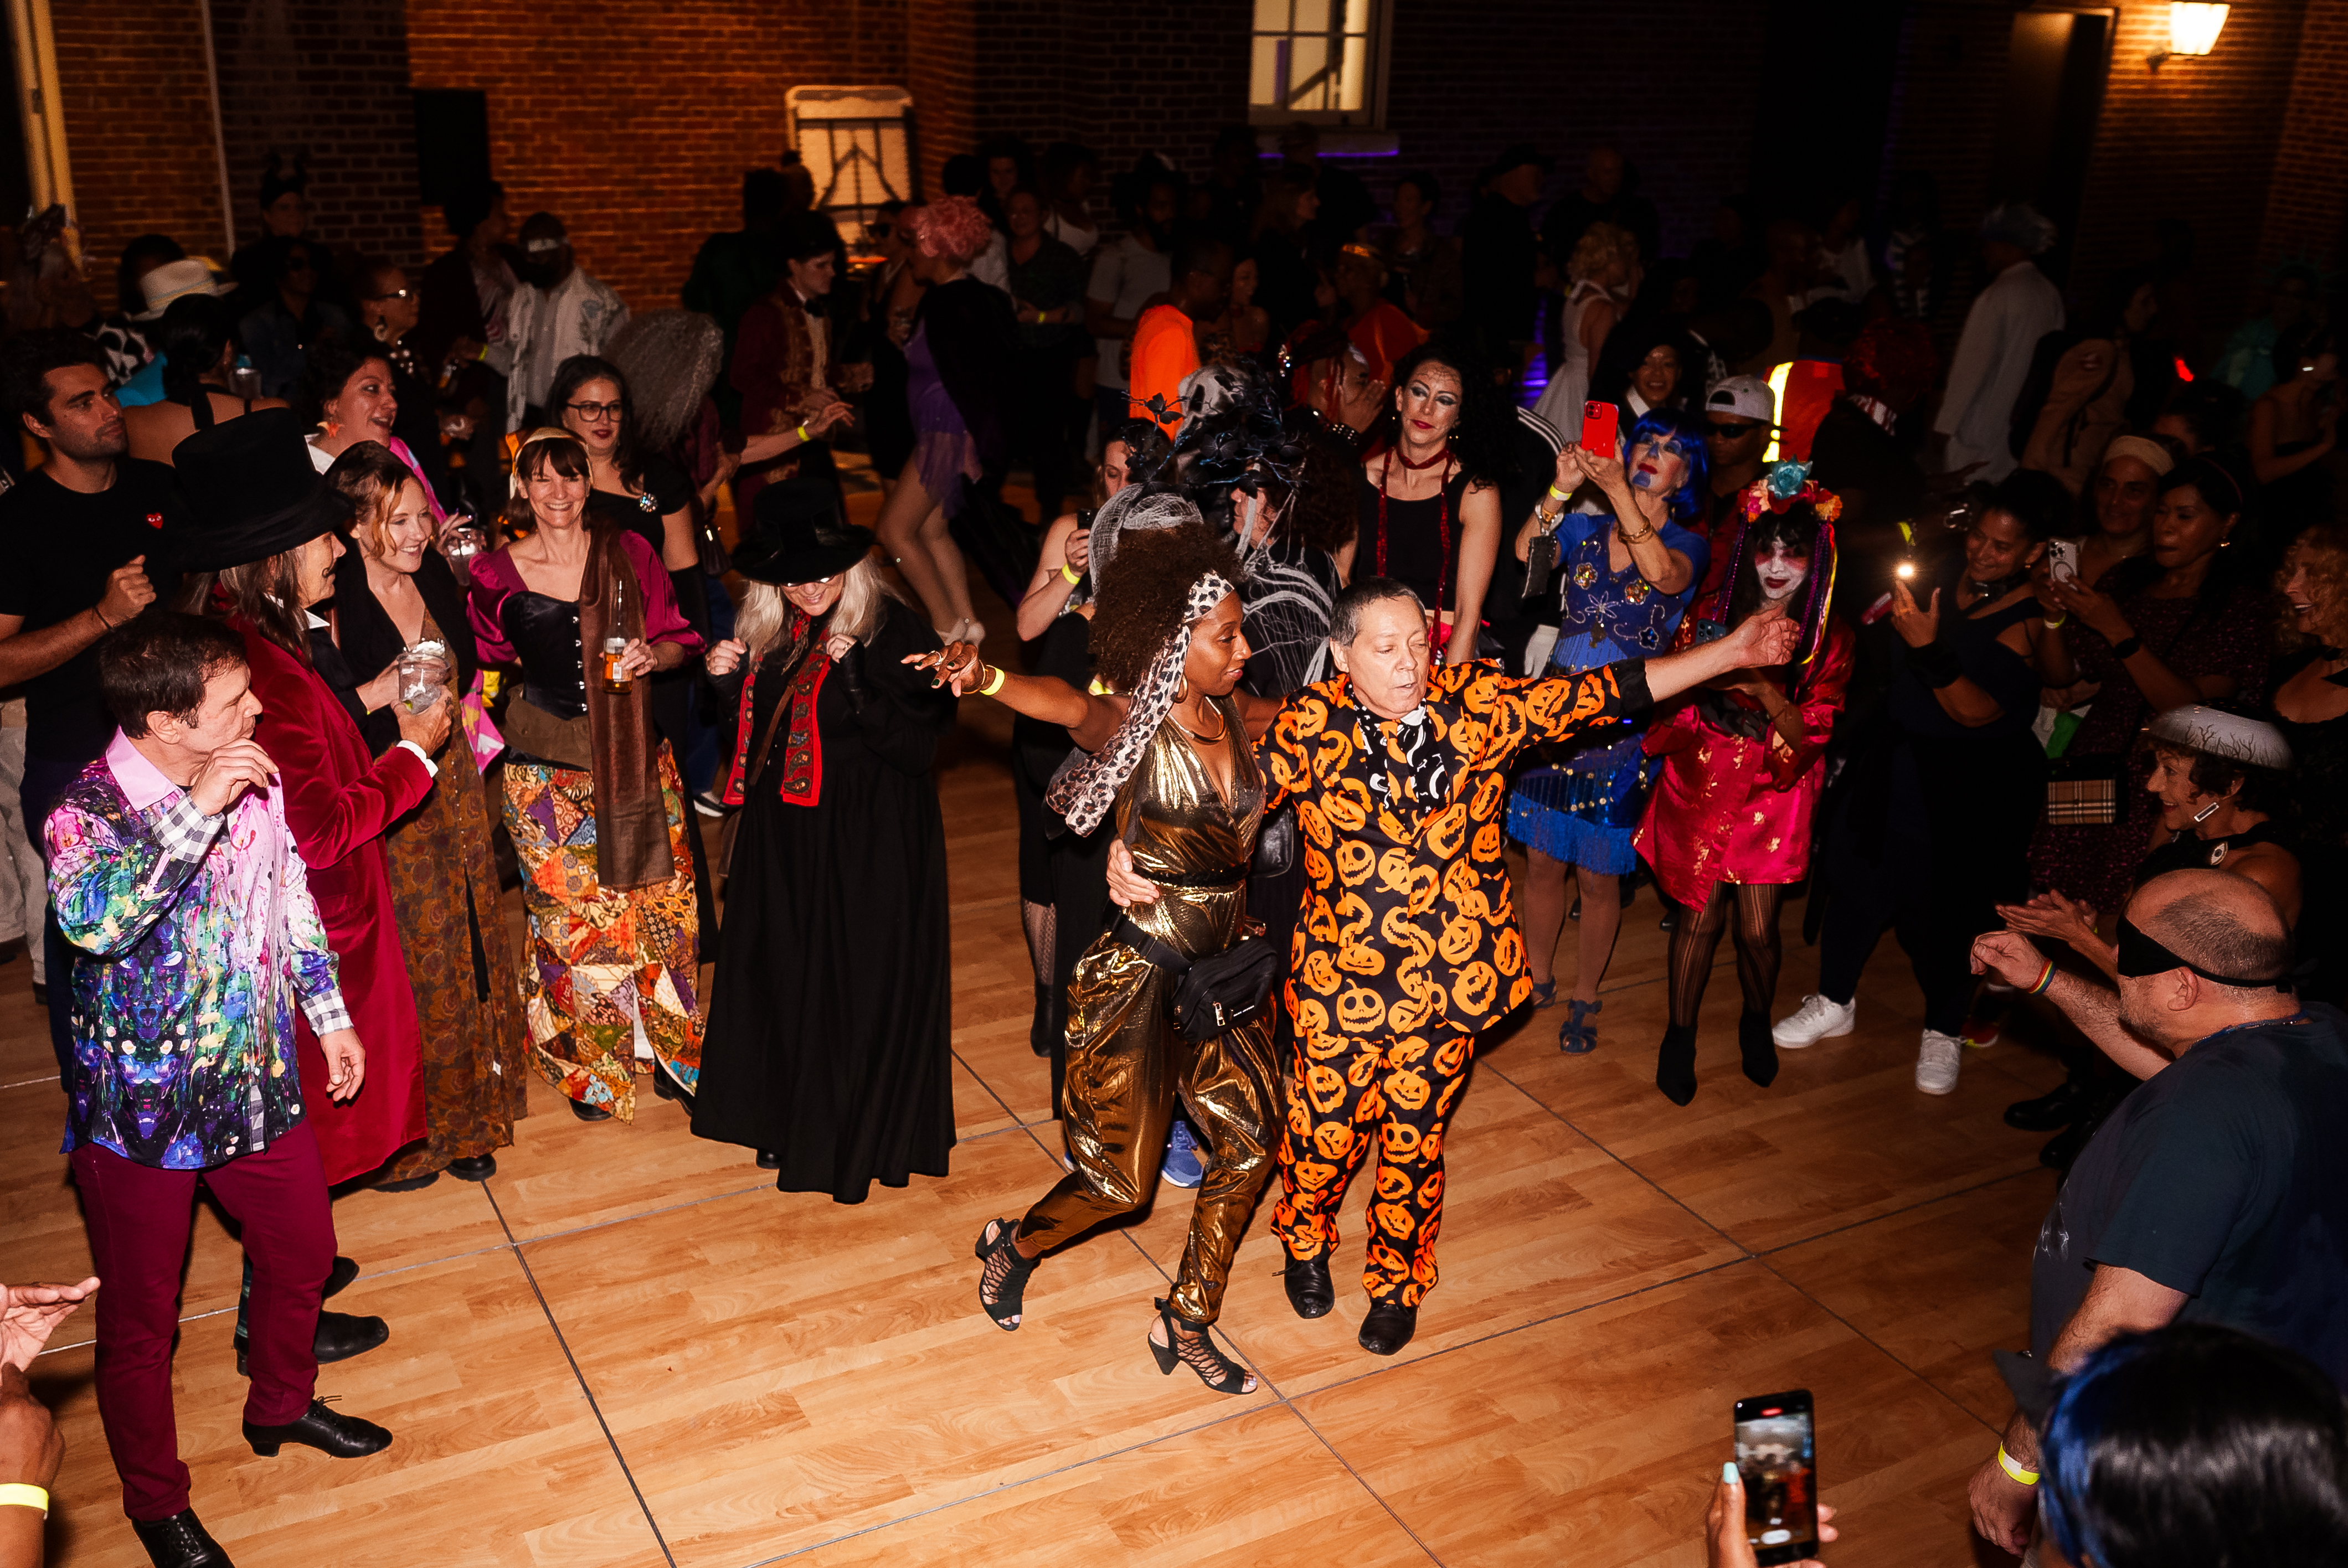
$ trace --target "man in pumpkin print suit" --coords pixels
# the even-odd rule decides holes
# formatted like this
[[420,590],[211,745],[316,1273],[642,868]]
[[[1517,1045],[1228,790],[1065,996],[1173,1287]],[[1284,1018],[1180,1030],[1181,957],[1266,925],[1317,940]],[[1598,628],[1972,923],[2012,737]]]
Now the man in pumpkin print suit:
[[[1351,1177],[1375,1150],[1365,1287],[1371,1299],[1359,1343],[1380,1356],[1398,1352],[1415,1333],[1417,1306],[1438,1278],[1434,1246],[1442,1218],[1444,1131],[1466,1081],[1477,1035],[1525,1001],[1532,990],[1501,853],[1509,766],[1523,745],[1565,740],[1621,720],[1718,674],[1785,661],[1799,630],[1788,621],[1751,620],[1730,636],[1674,654],[1538,680],[1508,677],[1497,664],[1434,665],[1424,607],[1407,586],[1374,577],[1340,594],[1330,624],[1334,678],[1297,691],[1273,718],[1262,744],[1267,813],[1293,800],[1309,887],[1292,939],[1285,998],[1298,1046],[1279,1162],[1282,1190],[1272,1223],[1287,1248],[1286,1291],[1300,1317],[1321,1317],[1335,1304],[1328,1260],[1338,1242],[1336,1214]],[[1158,894],[1112,846],[1110,892],[1122,904],[1152,902]]]

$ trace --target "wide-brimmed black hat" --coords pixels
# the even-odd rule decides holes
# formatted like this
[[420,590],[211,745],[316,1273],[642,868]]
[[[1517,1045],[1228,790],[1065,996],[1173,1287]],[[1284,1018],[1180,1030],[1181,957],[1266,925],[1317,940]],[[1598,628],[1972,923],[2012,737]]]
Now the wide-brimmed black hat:
[[289,409],[263,409],[222,422],[180,441],[172,455],[178,483],[186,501],[183,522],[173,542],[180,568],[191,572],[217,571],[268,559],[346,525],[354,508],[314,466],[298,419]]
[[756,532],[733,553],[732,566],[747,579],[775,586],[816,581],[842,572],[863,558],[876,540],[871,530],[848,523],[841,513],[838,491],[819,480],[794,478],[767,485],[757,493],[752,507]]

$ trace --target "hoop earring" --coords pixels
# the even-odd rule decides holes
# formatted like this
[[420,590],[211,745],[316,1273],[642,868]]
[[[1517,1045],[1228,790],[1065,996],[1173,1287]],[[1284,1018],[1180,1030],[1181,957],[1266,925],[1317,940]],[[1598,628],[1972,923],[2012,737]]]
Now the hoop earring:
[[1178,704],[1189,700],[1189,694],[1187,673],[1179,679],[1177,691],[1173,700]]

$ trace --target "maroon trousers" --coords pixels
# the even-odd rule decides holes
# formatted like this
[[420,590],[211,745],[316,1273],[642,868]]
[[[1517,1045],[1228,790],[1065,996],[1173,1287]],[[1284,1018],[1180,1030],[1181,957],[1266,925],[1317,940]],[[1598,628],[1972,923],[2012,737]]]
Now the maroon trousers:
[[316,1378],[314,1339],[324,1286],[336,1251],[328,1196],[316,1141],[306,1121],[272,1147],[203,1171],[164,1170],[140,1164],[91,1143],[70,1154],[101,1289],[97,1303],[97,1395],[109,1448],[123,1483],[125,1512],[135,1521],[164,1520],[190,1507],[190,1473],[178,1456],[170,1358],[197,1184],[201,1179],[238,1223],[254,1271],[249,1309],[251,1380],[243,1419],[261,1426],[291,1422],[309,1408]]

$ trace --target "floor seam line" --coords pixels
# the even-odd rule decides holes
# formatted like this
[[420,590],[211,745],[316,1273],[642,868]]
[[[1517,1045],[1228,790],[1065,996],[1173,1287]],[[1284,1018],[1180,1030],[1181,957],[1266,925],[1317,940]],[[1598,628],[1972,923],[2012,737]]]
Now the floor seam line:
[[[676,1558],[667,1543],[647,1501],[572,1351],[520,1244],[517,1240],[512,1246],[517,1260],[582,1395],[630,1488],[669,1568],[676,1568]],[[486,1182],[483,1189],[510,1239],[512,1232]]]
[[1750,1249],[1756,1257],[1766,1257],[1902,1214],[1912,1213],[1932,1204],[1981,1191],[1987,1187],[2032,1174],[2028,1168],[1990,1177],[1974,1184],[1954,1189],[1862,1219],[1856,1220],[1768,1247]]
[[1954,1398],[1936,1381],[1887,1346],[1879,1341],[1774,1266],[1766,1256],[1756,1256],[1754,1260],[1790,1288],[1864,1342],[1876,1349],[1964,1416],[1974,1420],[1988,1430],[2000,1431]]

